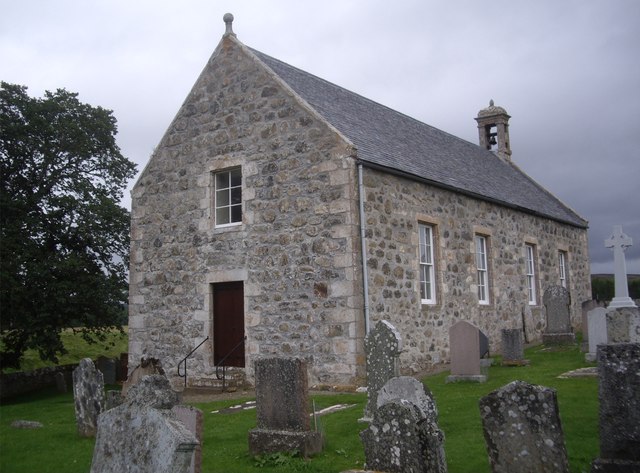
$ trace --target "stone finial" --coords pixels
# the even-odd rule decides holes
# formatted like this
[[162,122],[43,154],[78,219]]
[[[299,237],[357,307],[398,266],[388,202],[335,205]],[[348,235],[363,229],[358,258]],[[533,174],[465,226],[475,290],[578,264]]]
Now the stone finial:
[[232,25],[234,18],[233,14],[229,13],[227,13],[223,16],[223,20],[225,23],[226,28],[224,36],[230,36],[228,35],[236,36],[232,29]]

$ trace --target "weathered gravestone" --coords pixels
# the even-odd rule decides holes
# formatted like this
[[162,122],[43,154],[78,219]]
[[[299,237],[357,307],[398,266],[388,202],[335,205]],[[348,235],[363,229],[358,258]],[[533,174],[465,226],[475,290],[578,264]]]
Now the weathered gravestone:
[[124,402],[124,398],[121,391],[115,390],[108,390],[106,393],[106,405],[105,410],[109,410],[114,408],[120,405]]
[[594,299],[582,302],[581,306],[582,314],[582,341],[581,350],[584,352],[589,352],[589,340],[588,317],[588,313],[596,308],[600,308],[604,307],[604,304]]
[[527,365],[530,361],[524,359],[524,355],[523,334],[521,329],[502,329],[501,333],[502,337],[502,364],[508,366],[520,366]]
[[486,382],[487,376],[481,372],[480,349],[480,330],[476,327],[468,322],[464,321],[459,321],[449,328],[449,332],[451,367],[451,375],[447,377],[446,382],[470,381],[479,382]]
[[397,377],[388,381],[378,394],[378,405],[368,428],[359,433],[365,450],[366,468],[390,473],[403,472],[430,473],[447,473],[443,444],[444,436],[437,424],[437,411],[434,401],[424,390],[424,386],[413,378],[405,377]]
[[148,472],[161,473],[188,473],[195,449],[198,443],[196,438],[177,418],[171,411],[178,401],[178,394],[172,390],[168,379],[160,375],[144,376],[137,384],[131,387],[123,404],[102,414],[99,420],[98,431],[90,473],[144,473]]
[[568,460],[559,415],[555,390],[521,381],[514,381],[480,399],[480,410],[485,440],[493,473],[533,472],[540,473],[560,473],[569,472]]
[[640,309],[637,307],[616,307],[612,308],[608,308],[605,315],[606,319],[607,343],[611,344],[620,343],[640,343]]
[[189,469],[189,473],[201,473],[202,455],[203,421],[203,415],[202,411],[192,406],[176,405],[171,410],[175,416],[195,437],[198,443],[195,449]]
[[114,359],[103,356],[99,356],[96,361],[96,368],[102,372],[105,384],[110,384],[112,385],[116,383],[116,363]]
[[95,368],[93,361],[89,357],[81,360],[78,366],[73,370],[73,389],[77,430],[79,435],[83,437],[95,437],[97,428],[98,416],[105,410],[105,398],[103,376],[101,372]]
[[308,409],[308,383],[306,362],[298,358],[264,358],[256,360],[255,368],[257,427],[249,432],[249,449],[252,455],[271,453],[296,451],[305,457],[320,452],[323,446],[323,437],[321,433],[310,430],[310,421]]
[[66,393],[67,391],[67,385],[64,373],[59,371],[55,373],[55,379],[57,391],[61,393]]
[[602,307],[597,307],[588,312],[587,317],[587,330],[589,334],[588,345],[588,351],[585,355],[585,361],[596,361],[597,349],[598,344],[607,344],[607,326],[606,309]]
[[378,322],[374,328],[365,338],[364,346],[366,355],[367,387],[367,404],[365,408],[364,419],[367,420],[371,419],[376,408],[378,391],[386,384],[389,379],[398,376],[399,372],[399,356],[402,350],[402,339],[399,333],[392,324],[385,320]]
[[144,377],[150,375],[166,375],[160,361],[155,358],[151,358],[143,357],[139,365],[134,368],[124,383],[122,389],[122,395],[126,396],[129,389],[140,381]]
[[552,345],[570,344],[575,342],[575,335],[571,326],[570,305],[570,296],[568,290],[560,285],[548,287],[544,292],[543,301],[546,311],[546,328],[543,334],[543,344]]
[[620,473],[640,472],[640,344],[636,343],[600,345],[597,352],[599,379],[599,396],[600,406],[599,411],[600,457],[593,462],[591,472]]

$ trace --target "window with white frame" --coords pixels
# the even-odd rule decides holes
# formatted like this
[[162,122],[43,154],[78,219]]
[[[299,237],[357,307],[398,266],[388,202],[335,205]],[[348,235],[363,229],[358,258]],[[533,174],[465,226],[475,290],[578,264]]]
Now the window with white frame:
[[536,282],[535,277],[536,279],[535,250],[535,246],[530,244],[526,244],[526,272],[528,291],[528,299],[529,305],[536,305],[537,303]]
[[567,267],[566,269],[567,256],[565,251],[559,251],[559,267],[560,285],[565,288],[567,288]]
[[479,302],[481,304],[489,304],[489,278],[487,256],[487,237],[480,235],[476,235],[475,239],[476,253],[477,281],[477,290]]
[[435,276],[433,236],[434,227],[429,225],[419,224],[419,242],[420,264],[420,290],[421,302],[424,304],[435,304],[436,300],[436,293]]
[[215,172],[213,176],[214,186],[214,209],[215,227],[221,227],[237,225],[242,224],[242,177],[241,168],[233,168],[233,169]]

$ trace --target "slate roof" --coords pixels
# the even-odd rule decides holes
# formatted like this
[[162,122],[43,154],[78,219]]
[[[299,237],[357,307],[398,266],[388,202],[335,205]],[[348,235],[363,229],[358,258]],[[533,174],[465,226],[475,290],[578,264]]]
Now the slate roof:
[[400,113],[253,49],[249,48],[252,52],[328,122],[350,140],[357,147],[357,157],[366,165],[370,165],[479,198],[580,227],[587,227],[587,222],[520,170],[515,164],[500,159],[492,152]]

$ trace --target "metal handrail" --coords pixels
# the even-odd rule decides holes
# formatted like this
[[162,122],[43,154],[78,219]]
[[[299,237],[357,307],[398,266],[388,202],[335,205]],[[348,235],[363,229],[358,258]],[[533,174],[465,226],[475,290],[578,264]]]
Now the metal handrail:
[[[216,371],[216,377],[218,380],[222,380],[222,392],[224,392],[226,387],[226,370],[227,366],[224,363],[228,357],[234,353],[239,347],[243,345],[247,338],[246,336],[235,346],[215,365]],[[219,371],[222,367],[222,377],[220,377]]]
[[[184,386],[186,389],[187,385],[187,359],[201,346],[210,338],[206,336],[206,338],[186,355],[178,364],[178,376],[184,378]],[[180,369],[181,364],[184,363],[184,374],[181,374]]]

